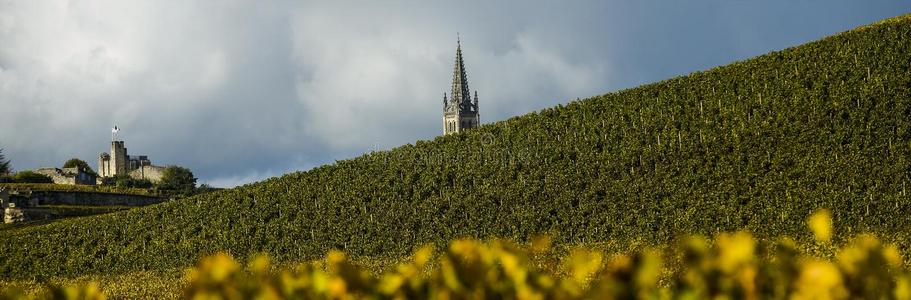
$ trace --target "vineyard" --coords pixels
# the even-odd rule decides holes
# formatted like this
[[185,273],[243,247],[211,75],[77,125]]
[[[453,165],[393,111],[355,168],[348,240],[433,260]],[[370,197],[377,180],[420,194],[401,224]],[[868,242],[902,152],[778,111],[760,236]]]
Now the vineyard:
[[[710,240],[697,236],[682,238],[679,243],[662,249],[653,248],[627,254],[606,255],[600,251],[578,247],[563,257],[553,255],[549,236],[537,236],[526,246],[503,240],[482,241],[463,239],[453,241],[439,254],[429,245],[418,248],[408,260],[399,263],[378,274],[352,260],[342,251],[332,251],[323,259],[299,264],[292,268],[275,268],[267,255],[256,256],[244,266],[223,252],[201,259],[194,267],[186,269],[182,297],[187,299],[688,299],[911,299],[911,273],[902,265],[901,254],[894,245],[883,244],[877,238],[867,235],[858,236],[840,250],[831,246],[832,227],[831,216],[827,210],[818,210],[807,221],[817,241],[817,251],[837,251],[835,260],[828,260],[798,250],[792,240],[785,238],[770,243],[755,240],[748,232],[723,233]],[[16,289],[0,290],[0,299],[27,297],[42,299],[105,299],[104,287],[97,282],[58,285],[32,294]],[[116,294],[115,297],[136,298],[149,296],[140,294]]]
[[117,274],[191,267],[199,258],[224,251],[243,261],[266,252],[276,263],[316,260],[331,250],[341,250],[353,257],[405,258],[417,245],[432,244],[443,247],[456,238],[501,238],[523,242],[540,233],[551,234],[555,246],[585,245],[612,252],[626,252],[671,242],[678,236],[748,230],[761,240],[791,235],[801,244],[814,242],[803,219],[818,207],[830,208],[840,237],[871,232],[907,253],[911,246],[911,196],[911,43],[911,17],[903,16],[860,28],[811,43],[705,71],[579,101],[484,126],[474,130],[362,156],[244,186],[125,211],[0,232],[0,274],[7,280],[40,280],[96,274]]

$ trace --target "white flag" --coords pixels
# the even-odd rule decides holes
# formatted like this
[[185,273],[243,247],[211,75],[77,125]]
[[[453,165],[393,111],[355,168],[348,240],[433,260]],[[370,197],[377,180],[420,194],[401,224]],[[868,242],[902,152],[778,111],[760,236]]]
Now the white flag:
[[119,132],[119,128],[116,126],[115,125],[112,129],[112,133],[116,133]]

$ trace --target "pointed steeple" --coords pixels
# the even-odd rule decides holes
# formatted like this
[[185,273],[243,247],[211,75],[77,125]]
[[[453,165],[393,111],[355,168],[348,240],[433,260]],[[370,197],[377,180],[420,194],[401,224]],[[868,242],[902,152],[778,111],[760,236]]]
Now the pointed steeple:
[[460,37],[457,36],[457,50],[454,67],[452,83],[451,100],[455,105],[460,106],[464,103],[471,103],[471,96],[467,81],[467,76],[464,65],[463,57],[460,44]]
[[451,86],[451,91],[448,100],[444,92],[444,103],[443,130],[444,134],[450,134],[477,127],[480,125],[478,109],[478,100],[477,91],[475,91],[474,101],[472,101],[471,93],[467,81],[467,74],[461,48],[460,36],[457,36],[457,44],[456,55]]

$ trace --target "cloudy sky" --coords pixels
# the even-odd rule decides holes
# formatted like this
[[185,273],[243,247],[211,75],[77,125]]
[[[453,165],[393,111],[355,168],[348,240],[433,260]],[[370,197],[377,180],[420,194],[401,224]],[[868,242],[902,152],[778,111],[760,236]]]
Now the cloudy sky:
[[59,165],[69,157],[80,157],[95,167],[99,153],[109,151],[110,128],[116,124],[131,154],[148,154],[155,164],[188,166],[203,182],[219,186],[232,186],[352,157],[373,149],[387,149],[441,134],[442,95],[449,90],[457,33],[461,35],[470,88],[479,92],[482,122],[492,122],[572,100],[686,74],[811,41],[874,21],[911,12],[911,1],[757,1],[735,0],[687,1],[274,1],[86,1],[0,0],[0,148],[17,170]]

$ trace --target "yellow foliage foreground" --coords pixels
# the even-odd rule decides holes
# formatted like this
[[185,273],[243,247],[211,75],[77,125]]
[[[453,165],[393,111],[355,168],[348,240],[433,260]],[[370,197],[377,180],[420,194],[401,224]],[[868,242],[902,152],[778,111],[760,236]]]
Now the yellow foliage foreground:
[[[785,299],[911,299],[911,278],[896,247],[883,244],[873,236],[861,235],[839,250],[833,261],[800,254],[793,241],[783,239],[771,247],[763,247],[747,232],[717,235],[713,241],[698,237],[687,238],[664,253],[652,250],[605,259],[599,250],[575,249],[558,262],[547,261],[550,242],[546,237],[535,238],[527,247],[504,241],[454,240],[442,254],[427,246],[417,249],[410,260],[379,276],[351,262],[343,252],[333,251],[320,261],[303,264],[291,269],[275,270],[267,256],[258,256],[243,266],[226,253],[205,257],[187,272],[188,287],[184,291],[184,297],[195,299],[426,299],[627,299],[631,298],[664,299],[672,298],[687,299]],[[95,284],[58,289],[49,297],[65,299],[105,299]],[[820,242],[826,244],[832,231],[828,212],[820,212],[811,217],[808,223]],[[665,262],[677,266],[670,276],[665,275]]]

